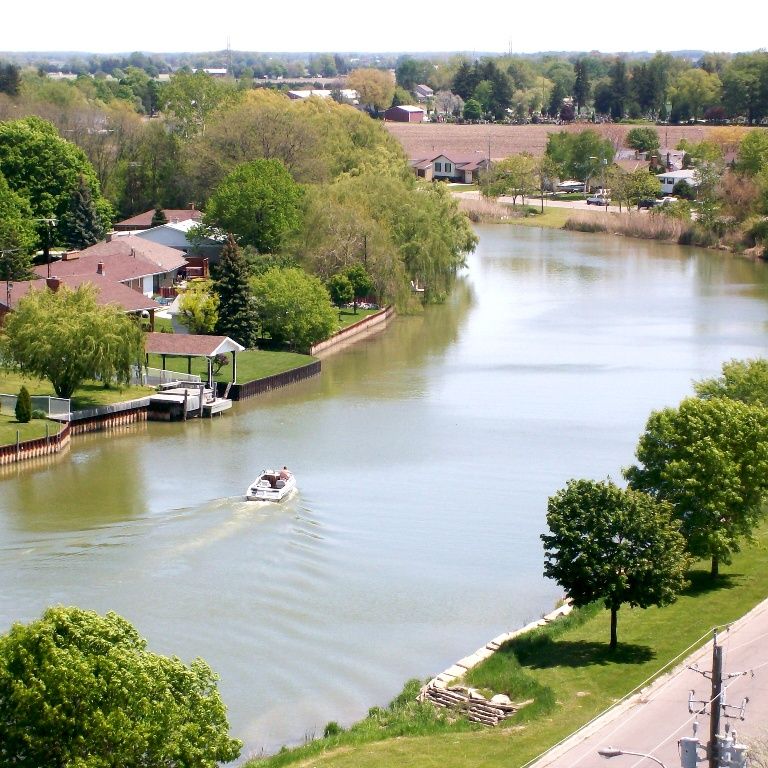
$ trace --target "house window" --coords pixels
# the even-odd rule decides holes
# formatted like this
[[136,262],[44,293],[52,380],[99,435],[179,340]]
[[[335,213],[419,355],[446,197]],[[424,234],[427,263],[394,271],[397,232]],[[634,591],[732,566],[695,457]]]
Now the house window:
[[445,163],[445,172],[447,173],[451,173],[452,171],[452,167],[451,163]]
[[442,163],[440,162],[436,162],[435,165],[435,172],[442,172]]

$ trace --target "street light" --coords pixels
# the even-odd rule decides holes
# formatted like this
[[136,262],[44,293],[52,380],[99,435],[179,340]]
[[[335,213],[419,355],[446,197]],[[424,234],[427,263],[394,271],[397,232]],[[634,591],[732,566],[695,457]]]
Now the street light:
[[623,755],[635,756],[649,759],[657,763],[662,768],[667,768],[662,761],[651,754],[627,750],[614,747],[605,747],[598,750],[598,754],[606,758],[611,758]]

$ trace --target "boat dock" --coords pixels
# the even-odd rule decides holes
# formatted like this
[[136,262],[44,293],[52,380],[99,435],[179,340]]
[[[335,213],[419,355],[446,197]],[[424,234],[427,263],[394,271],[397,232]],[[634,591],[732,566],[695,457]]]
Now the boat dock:
[[172,382],[162,387],[161,391],[149,397],[149,407],[148,418],[152,420],[173,421],[183,420],[196,417],[211,418],[215,415],[220,414],[232,407],[231,399],[216,396],[215,390],[207,387],[203,384],[197,384],[185,382]]

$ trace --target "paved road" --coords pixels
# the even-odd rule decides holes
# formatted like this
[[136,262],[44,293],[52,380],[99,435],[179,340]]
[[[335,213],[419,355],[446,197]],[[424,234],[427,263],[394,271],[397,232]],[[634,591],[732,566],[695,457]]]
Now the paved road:
[[[693,689],[696,699],[709,699],[710,681],[686,667],[696,664],[703,670],[711,670],[712,646],[710,641],[705,647],[691,656],[675,670],[570,739],[562,746],[554,749],[534,764],[533,768],[653,768],[654,763],[645,758],[618,756],[608,760],[599,756],[596,750],[608,746],[654,755],[669,768],[680,765],[677,742],[680,737],[692,735],[692,722],[696,718],[688,713],[688,692]],[[768,736],[768,599],[720,635],[718,640],[725,650],[725,673],[733,673],[751,670],[754,674],[729,679],[726,695],[726,702],[737,706],[745,696],[749,698],[744,721],[731,720],[741,740],[749,742],[750,738]],[[709,733],[709,715],[700,715],[699,739],[706,744]]]
[[[614,205],[604,206],[588,205],[585,200],[573,201],[563,200],[552,197],[546,197],[544,203],[545,209],[548,207],[559,207],[597,213],[608,211],[609,212],[619,212],[619,205]],[[481,194],[477,191],[455,191],[455,187],[453,193],[456,197],[468,199],[478,199]],[[530,205],[538,207],[540,204],[540,198],[527,198],[526,203]],[[497,199],[503,203],[513,204],[513,198],[506,196],[502,196]],[[640,213],[647,213],[647,209],[641,209]],[[626,212],[626,205],[622,208]]]

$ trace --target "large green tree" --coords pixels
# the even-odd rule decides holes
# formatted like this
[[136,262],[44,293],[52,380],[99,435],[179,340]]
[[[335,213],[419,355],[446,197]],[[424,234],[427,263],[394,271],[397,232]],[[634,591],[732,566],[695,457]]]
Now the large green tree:
[[511,196],[513,205],[517,203],[517,198],[533,194],[538,189],[537,162],[533,156],[527,153],[523,153],[510,156],[493,164],[489,170],[483,175],[481,189],[482,195],[488,197]]
[[319,279],[298,268],[281,268],[275,267],[252,279],[252,288],[259,319],[263,329],[275,342],[288,345],[300,351],[308,351],[312,344],[328,338],[338,325],[337,313],[333,306],[327,289]]
[[734,359],[723,363],[721,376],[698,381],[694,383],[694,388],[698,397],[706,400],[714,398],[728,398],[752,405],[758,405],[768,409],[768,361],[764,357],[754,359],[740,360]]
[[0,280],[20,280],[27,279],[31,270],[31,250],[37,240],[37,236],[28,202],[22,197],[11,190],[3,174],[0,172]]
[[651,413],[635,453],[639,463],[627,469],[624,474],[633,488],[647,492],[657,499],[671,504],[692,556],[711,558],[711,575],[718,576],[720,563],[730,564],[732,553],[739,551],[741,539],[748,537],[763,515],[763,501],[768,491],[768,410],[728,398],[715,397],[711,399],[687,398],[676,408],[669,408]]
[[58,397],[69,398],[86,379],[99,379],[106,386],[130,381],[131,365],[140,364],[144,347],[144,338],[139,324],[114,305],[101,306],[97,302],[96,288],[86,283],[74,290],[61,286],[55,291],[47,288],[32,291],[20,299],[14,311],[6,317],[0,342],[4,359],[17,367],[22,373],[50,381]]
[[541,535],[545,551],[545,575],[560,584],[576,606],[583,606],[600,599],[611,613],[610,648],[617,648],[617,612],[624,603],[643,608],[671,603],[684,586],[687,563],[684,540],[671,518],[671,506],[656,501],[644,493],[619,487],[610,481],[570,480],[565,487],[549,499],[547,515],[548,534]]
[[52,124],[37,117],[28,117],[0,123],[0,171],[5,177],[11,189],[28,200],[34,219],[60,219],[67,213],[73,191],[77,189],[81,178],[88,187],[96,210],[103,226],[110,226],[112,212],[111,205],[102,195],[94,169],[82,150],[74,144],[62,138]]
[[660,145],[660,141],[658,133],[655,128],[648,126],[637,126],[630,129],[627,134],[625,141],[627,146],[640,152],[654,152],[658,150]]
[[259,159],[239,166],[220,183],[209,199],[204,217],[204,224],[236,235],[241,245],[251,245],[261,252],[275,252],[280,248],[285,238],[300,225],[300,212],[301,190],[281,161],[274,159]]
[[215,323],[215,330],[217,334],[228,336],[247,348],[255,347],[257,338],[257,318],[249,284],[249,270],[241,252],[231,234],[221,252],[219,263],[216,266],[213,290],[218,298],[218,317]]
[[201,658],[188,665],[177,658],[153,654],[131,624],[116,613],[98,614],[73,607],[57,607],[46,610],[41,618],[27,625],[15,624],[0,640],[0,765],[24,768],[104,768],[118,765],[124,768],[212,768],[238,758],[242,743],[229,737],[226,710],[216,686],[216,676]]
[[584,180],[598,172],[603,159],[610,165],[614,156],[614,149],[610,140],[604,139],[594,129],[588,129],[577,133],[572,133],[564,131],[549,134],[547,141],[546,153],[557,165],[561,179],[573,179]]
[[162,86],[157,97],[159,107],[169,117],[179,134],[185,138],[189,138],[205,131],[207,121],[215,111],[225,104],[240,98],[240,93],[234,86],[234,82],[217,80],[202,70],[196,72],[182,71],[175,73],[168,83]]

